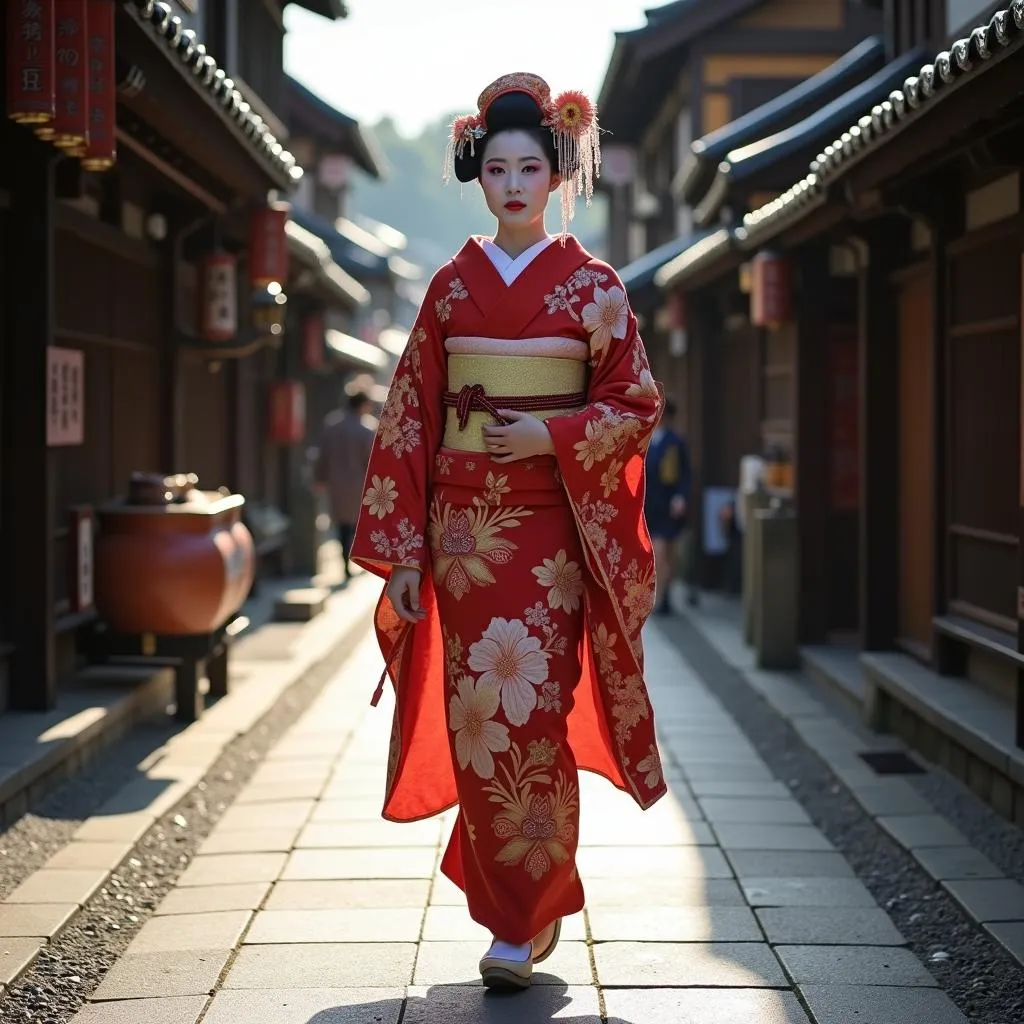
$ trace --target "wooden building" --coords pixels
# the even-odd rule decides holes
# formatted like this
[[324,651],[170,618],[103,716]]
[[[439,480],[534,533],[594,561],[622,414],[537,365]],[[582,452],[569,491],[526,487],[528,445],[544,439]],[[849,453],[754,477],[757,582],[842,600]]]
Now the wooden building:
[[[7,157],[0,171],[0,438],[3,450],[0,495],[0,708],[41,709],[55,706],[59,683],[81,665],[84,635],[96,617],[89,585],[90,534],[80,527],[83,512],[124,493],[132,472],[195,472],[206,489],[226,488],[245,495],[252,507],[282,504],[278,445],[269,434],[268,396],[287,346],[298,343],[279,324],[276,309],[291,287],[324,305],[356,309],[366,298],[324,252],[293,258],[293,274],[270,291],[252,284],[256,261],[267,258],[273,238],[256,239],[254,224],[271,231],[270,202],[287,196],[301,178],[301,168],[285,147],[287,131],[274,113],[281,103],[282,1],[230,0],[226,3],[89,0],[87,33],[54,51],[54,38],[23,19],[54,17],[51,3],[5,5],[4,55],[7,87],[0,145]],[[59,144],[63,127],[38,116],[39,86],[77,62],[63,60],[75,45],[89,89],[88,148]],[[303,5],[332,17],[344,13],[341,3],[313,0]],[[237,279],[210,271],[215,255],[237,271]],[[62,99],[57,112],[67,121],[76,107]],[[98,23],[107,18],[109,50],[104,50]],[[70,30],[65,21],[49,32]]]
[[[762,422],[773,423],[772,386],[779,375],[791,382],[787,409],[800,537],[799,627],[807,664],[862,707],[874,725],[895,731],[959,776],[1002,813],[1024,822],[1024,595],[1021,368],[1024,259],[1024,0],[1011,2],[886,2],[884,45],[889,66],[913,62],[898,84],[858,98],[858,112],[820,144],[788,189],[718,228],[713,243],[689,248],[655,275],[657,284],[684,295],[693,335],[718,345],[721,327],[708,308],[724,288],[743,294],[744,266],[773,270],[751,285],[742,311],[753,320],[758,307],[775,305],[774,324],[763,328]],[[719,401],[737,402],[727,387],[715,392]],[[754,149],[767,154],[775,144],[770,137]]]

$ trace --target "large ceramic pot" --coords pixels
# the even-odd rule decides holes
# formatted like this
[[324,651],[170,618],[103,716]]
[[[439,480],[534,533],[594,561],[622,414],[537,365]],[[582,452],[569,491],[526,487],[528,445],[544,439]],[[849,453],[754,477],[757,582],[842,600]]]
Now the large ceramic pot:
[[95,561],[95,594],[97,611],[115,631],[131,634],[184,635],[207,633],[223,625],[242,605],[252,585],[256,558],[251,534],[241,521],[245,497],[192,491],[190,500],[154,505],[112,503],[98,509],[99,530]]

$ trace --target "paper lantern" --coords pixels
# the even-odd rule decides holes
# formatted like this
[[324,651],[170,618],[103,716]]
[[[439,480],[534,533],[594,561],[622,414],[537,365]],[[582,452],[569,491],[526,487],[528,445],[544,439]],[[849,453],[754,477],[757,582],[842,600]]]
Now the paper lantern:
[[268,439],[271,444],[287,445],[301,443],[305,438],[306,416],[305,387],[301,382],[292,380],[279,380],[271,383],[269,398]]
[[277,203],[269,206],[254,208],[250,220],[250,242],[249,255],[250,279],[254,290],[264,290],[274,284],[285,285],[288,271],[288,252],[285,226],[288,218],[289,208],[287,204]]
[[40,0],[26,3],[21,0],[8,0],[6,7],[6,64],[7,72],[6,105],[8,117],[17,122],[34,126],[44,135],[51,131],[56,112],[55,61],[55,0]]
[[791,272],[788,260],[775,253],[761,252],[754,257],[751,268],[750,320],[755,327],[777,327],[789,321],[792,313]]
[[82,162],[83,168],[90,171],[103,171],[112,167],[116,160],[116,85],[115,62],[115,4],[109,0],[89,0],[87,4],[88,86],[88,140]]
[[88,94],[87,7],[86,0],[55,0],[55,67],[57,100],[52,139],[53,144],[77,156],[84,156],[88,140],[89,98]]
[[238,328],[237,261],[233,255],[222,251],[217,251],[203,256],[199,263],[199,298],[198,333],[204,340],[212,342],[224,342],[235,338]]

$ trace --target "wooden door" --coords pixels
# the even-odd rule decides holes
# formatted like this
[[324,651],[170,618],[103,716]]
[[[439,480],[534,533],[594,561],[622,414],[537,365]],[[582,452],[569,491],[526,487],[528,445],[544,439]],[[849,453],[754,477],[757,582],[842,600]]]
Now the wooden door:
[[922,658],[930,654],[932,643],[933,589],[933,511],[935,484],[933,458],[934,449],[933,334],[931,288],[927,267],[902,280],[899,289],[899,333],[900,337],[899,426],[900,463],[899,484],[899,630],[901,640]]

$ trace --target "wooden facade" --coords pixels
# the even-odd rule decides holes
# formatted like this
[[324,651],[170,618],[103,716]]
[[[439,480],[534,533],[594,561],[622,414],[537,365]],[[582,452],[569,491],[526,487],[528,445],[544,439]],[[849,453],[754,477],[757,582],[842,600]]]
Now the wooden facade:
[[[224,56],[201,45],[205,26],[225,28],[218,15],[258,8],[280,21],[282,4],[238,0],[227,5],[189,4],[187,9],[135,0],[115,6],[118,162],[105,173],[91,173],[22,126],[3,119],[0,146],[8,157],[0,171],[0,433],[2,460],[0,503],[0,709],[43,710],[55,706],[60,686],[82,666],[97,614],[90,604],[80,608],[74,574],[78,552],[75,514],[123,495],[133,472],[198,474],[203,489],[240,491],[251,505],[283,503],[278,452],[267,443],[263,421],[268,381],[279,373],[279,351],[249,325],[249,290],[240,285],[237,340],[214,351],[196,335],[197,259],[215,243],[239,256],[239,281],[245,281],[247,236],[243,211],[273,194],[286,195],[298,177],[295,161],[270,133],[270,106],[252,91],[232,93],[215,61]],[[82,360],[82,440],[56,446],[48,441],[48,357],[57,350]],[[281,28],[266,37],[262,21],[230,21],[242,34],[222,41],[235,54],[254,45],[281,49]]]

